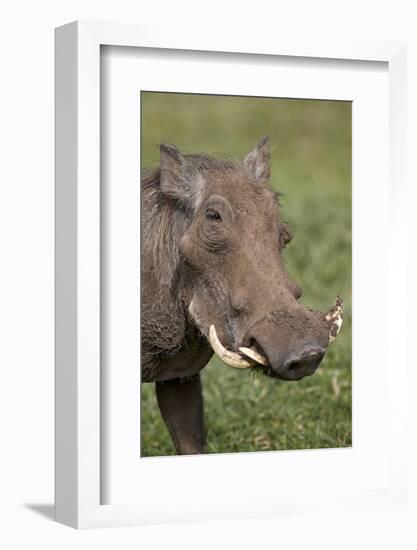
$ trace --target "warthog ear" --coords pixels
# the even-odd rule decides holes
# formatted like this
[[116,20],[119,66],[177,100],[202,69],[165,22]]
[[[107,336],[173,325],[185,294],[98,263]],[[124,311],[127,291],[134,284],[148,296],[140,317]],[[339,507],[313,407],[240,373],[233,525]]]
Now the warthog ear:
[[202,179],[200,174],[194,168],[192,162],[188,159],[177,149],[173,146],[165,144],[160,144],[160,185],[163,193],[172,198],[180,201],[188,205],[196,205],[202,184]]
[[270,158],[271,150],[269,137],[265,136],[258,144],[257,147],[247,154],[243,162],[244,165],[250,175],[256,182],[265,183],[270,179]]

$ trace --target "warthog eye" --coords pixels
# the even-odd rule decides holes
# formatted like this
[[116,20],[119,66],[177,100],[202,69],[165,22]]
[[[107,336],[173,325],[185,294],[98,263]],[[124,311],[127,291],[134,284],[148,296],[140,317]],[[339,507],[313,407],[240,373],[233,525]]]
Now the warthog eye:
[[206,210],[206,218],[210,220],[219,221],[223,220],[222,219],[220,214],[218,211],[211,207],[208,207]]

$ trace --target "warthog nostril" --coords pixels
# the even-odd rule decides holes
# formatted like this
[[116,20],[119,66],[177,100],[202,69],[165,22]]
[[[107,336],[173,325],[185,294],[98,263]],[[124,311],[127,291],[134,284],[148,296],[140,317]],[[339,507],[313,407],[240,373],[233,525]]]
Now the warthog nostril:
[[323,353],[321,350],[313,350],[308,353],[308,357],[314,357]]
[[314,365],[318,365],[318,364],[323,357],[325,353],[324,349],[320,347],[315,348],[306,350],[299,354],[291,354],[284,363],[284,368],[290,370],[296,370],[304,368],[308,368]]

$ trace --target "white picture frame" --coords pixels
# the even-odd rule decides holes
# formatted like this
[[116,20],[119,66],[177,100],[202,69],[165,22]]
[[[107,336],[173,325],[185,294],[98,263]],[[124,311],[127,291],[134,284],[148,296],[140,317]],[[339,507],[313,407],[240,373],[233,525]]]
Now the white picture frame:
[[[406,232],[405,205],[401,191],[404,187],[405,113],[405,47],[403,43],[386,41],[291,43],[268,36],[249,36],[238,33],[220,32],[214,37],[210,30],[196,29],[187,36],[177,35],[175,30],[108,23],[75,22],[56,29],[56,422],[56,520],[76,528],[126,525],[167,521],[209,519],[263,515],[261,510],[251,514],[232,494],[227,502],[211,501],[191,514],[185,515],[186,508],[177,506],[174,495],[168,495],[163,509],[149,497],[149,505],[146,509],[133,503],[101,504],[101,447],[100,356],[100,50],[101,45],[187,50],[342,60],[379,61],[389,64],[389,139],[391,216],[395,224],[397,237]],[[395,390],[389,397],[392,425],[398,426],[395,449],[387,455],[390,473],[383,489],[370,488],[354,495],[342,491],[338,494],[289,492],[284,501],[269,505],[267,514],[287,513],[290,509],[305,513],[313,504],[315,510],[339,507],[343,509],[356,506],[397,505],[405,498],[404,447],[402,428],[405,424],[405,410],[402,398],[405,393],[406,374],[405,345],[401,346],[407,332],[401,330],[401,318],[405,324],[405,299],[389,300],[389,316],[400,320],[396,325],[397,357]],[[406,293],[405,249],[396,249],[394,278],[401,286],[400,293]]]

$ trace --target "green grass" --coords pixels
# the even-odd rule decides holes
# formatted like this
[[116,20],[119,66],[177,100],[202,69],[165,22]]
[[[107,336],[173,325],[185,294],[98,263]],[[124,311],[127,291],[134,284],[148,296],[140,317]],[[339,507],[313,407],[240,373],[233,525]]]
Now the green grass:
[[[202,373],[207,434],[207,452],[221,452],[338,447],[350,446],[352,438],[351,415],[351,104],[347,102],[204,96],[173,94],[145,93],[142,97],[142,167],[151,167],[158,163],[160,142],[172,143],[185,152],[203,152],[241,159],[266,134],[270,135],[274,148],[272,156],[272,186],[283,194],[281,198],[283,218],[288,221],[295,238],[285,252],[285,261],[289,274],[304,290],[302,302],[309,306],[323,310],[333,304],[337,293],[344,298],[344,323],[340,334],[314,376],[294,383],[282,382],[230,369],[214,358]],[[142,389],[142,456],[174,455],[173,447],[159,413],[152,384],[143,384]]]

